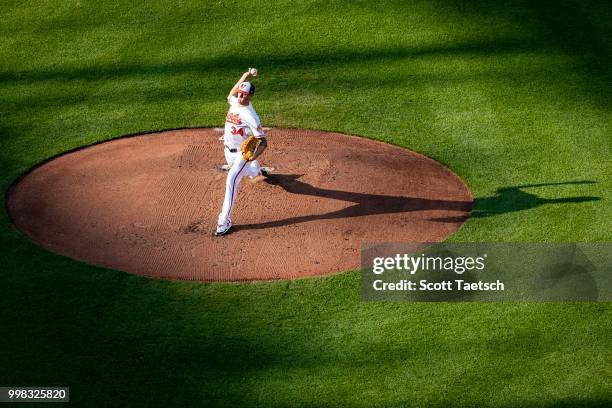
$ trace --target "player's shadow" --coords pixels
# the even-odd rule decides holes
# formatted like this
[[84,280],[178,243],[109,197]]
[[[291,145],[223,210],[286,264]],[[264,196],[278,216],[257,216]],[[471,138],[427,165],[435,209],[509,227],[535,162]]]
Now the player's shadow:
[[402,196],[393,196],[352,192],[319,188],[299,180],[302,175],[275,174],[265,181],[269,184],[279,186],[289,193],[303,195],[315,196],[325,198],[354,203],[354,205],[332,212],[293,217],[280,220],[237,226],[236,230],[259,229],[272,228],[318,220],[358,217],[362,216],[432,210],[453,211],[463,212],[467,218],[472,207],[472,201],[435,200]]
[[504,187],[497,189],[494,195],[475,199],[471,215],[455,217],[434,218],[433,221],[446,222],[459,222],[464,221],[469,217],[481,218],[504,214],[513,212],[526,210],[550,204],[557,204],[580,203],[600,200],[600,197],[588,196],[579,196],[556,198],[549,199],[540,197],[536,194],[525,191],[523,189],[551,186],[586,184],[594,184],[596,181],[572,181],[568,182],[545,183]]

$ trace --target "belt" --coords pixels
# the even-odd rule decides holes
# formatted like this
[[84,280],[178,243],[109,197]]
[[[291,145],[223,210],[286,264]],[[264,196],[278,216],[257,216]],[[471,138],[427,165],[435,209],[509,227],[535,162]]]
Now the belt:
[[232,153],[236,153],[240,150],[237,148],[231,148],[226,145],[224,145],[226,149],[227,149]]

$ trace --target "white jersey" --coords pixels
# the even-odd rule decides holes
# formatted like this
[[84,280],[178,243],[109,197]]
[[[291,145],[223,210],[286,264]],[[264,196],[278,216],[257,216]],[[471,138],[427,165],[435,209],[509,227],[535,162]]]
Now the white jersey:
[[227,99],[230,106],[227,114],[225,123],[224,140],[225,145],[230,148],[240,148],[244,140],[251,134],[258,138],[265,137],[260,124],[260,119],[256,113],[251,103],[247,106],[240,105],[236,96],[231,96]]

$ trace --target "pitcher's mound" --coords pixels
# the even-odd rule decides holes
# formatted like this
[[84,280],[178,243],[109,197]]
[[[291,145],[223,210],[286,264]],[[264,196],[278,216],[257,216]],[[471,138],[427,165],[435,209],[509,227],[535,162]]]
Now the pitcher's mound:
[[243,179],[232,220],[234,224],[231,235],[212,237],[223,200],[226,175],[219,167],[224,164],[223,145],[217,129],[184,129],[117,139],[60,156],[34,169],[11,188],[8,197],[8,211],[18,229],[49,250],[93,264],[152,277],[212,281],[230,281],[292,278],[332,273],[359,268],[361,243],[398,242],[439,242],[458,229],[471,210],[472,200],[469,190],[455,174],[433,160],[398,147],[347,135],[306,130],[274,129],[268,131],[269,148],[261,158],[262,165],[274,167],[276,172],[269,178]]

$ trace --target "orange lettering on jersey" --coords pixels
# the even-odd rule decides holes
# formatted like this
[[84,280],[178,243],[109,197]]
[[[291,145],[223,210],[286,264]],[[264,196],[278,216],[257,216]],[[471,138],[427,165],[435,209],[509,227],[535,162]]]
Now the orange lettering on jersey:
[[242,122],[240,118],[238,113],[234,114],[233,114],[229,112],[228,113],[226,117],[226,122],[227,122],[238,125],[242,124]]

